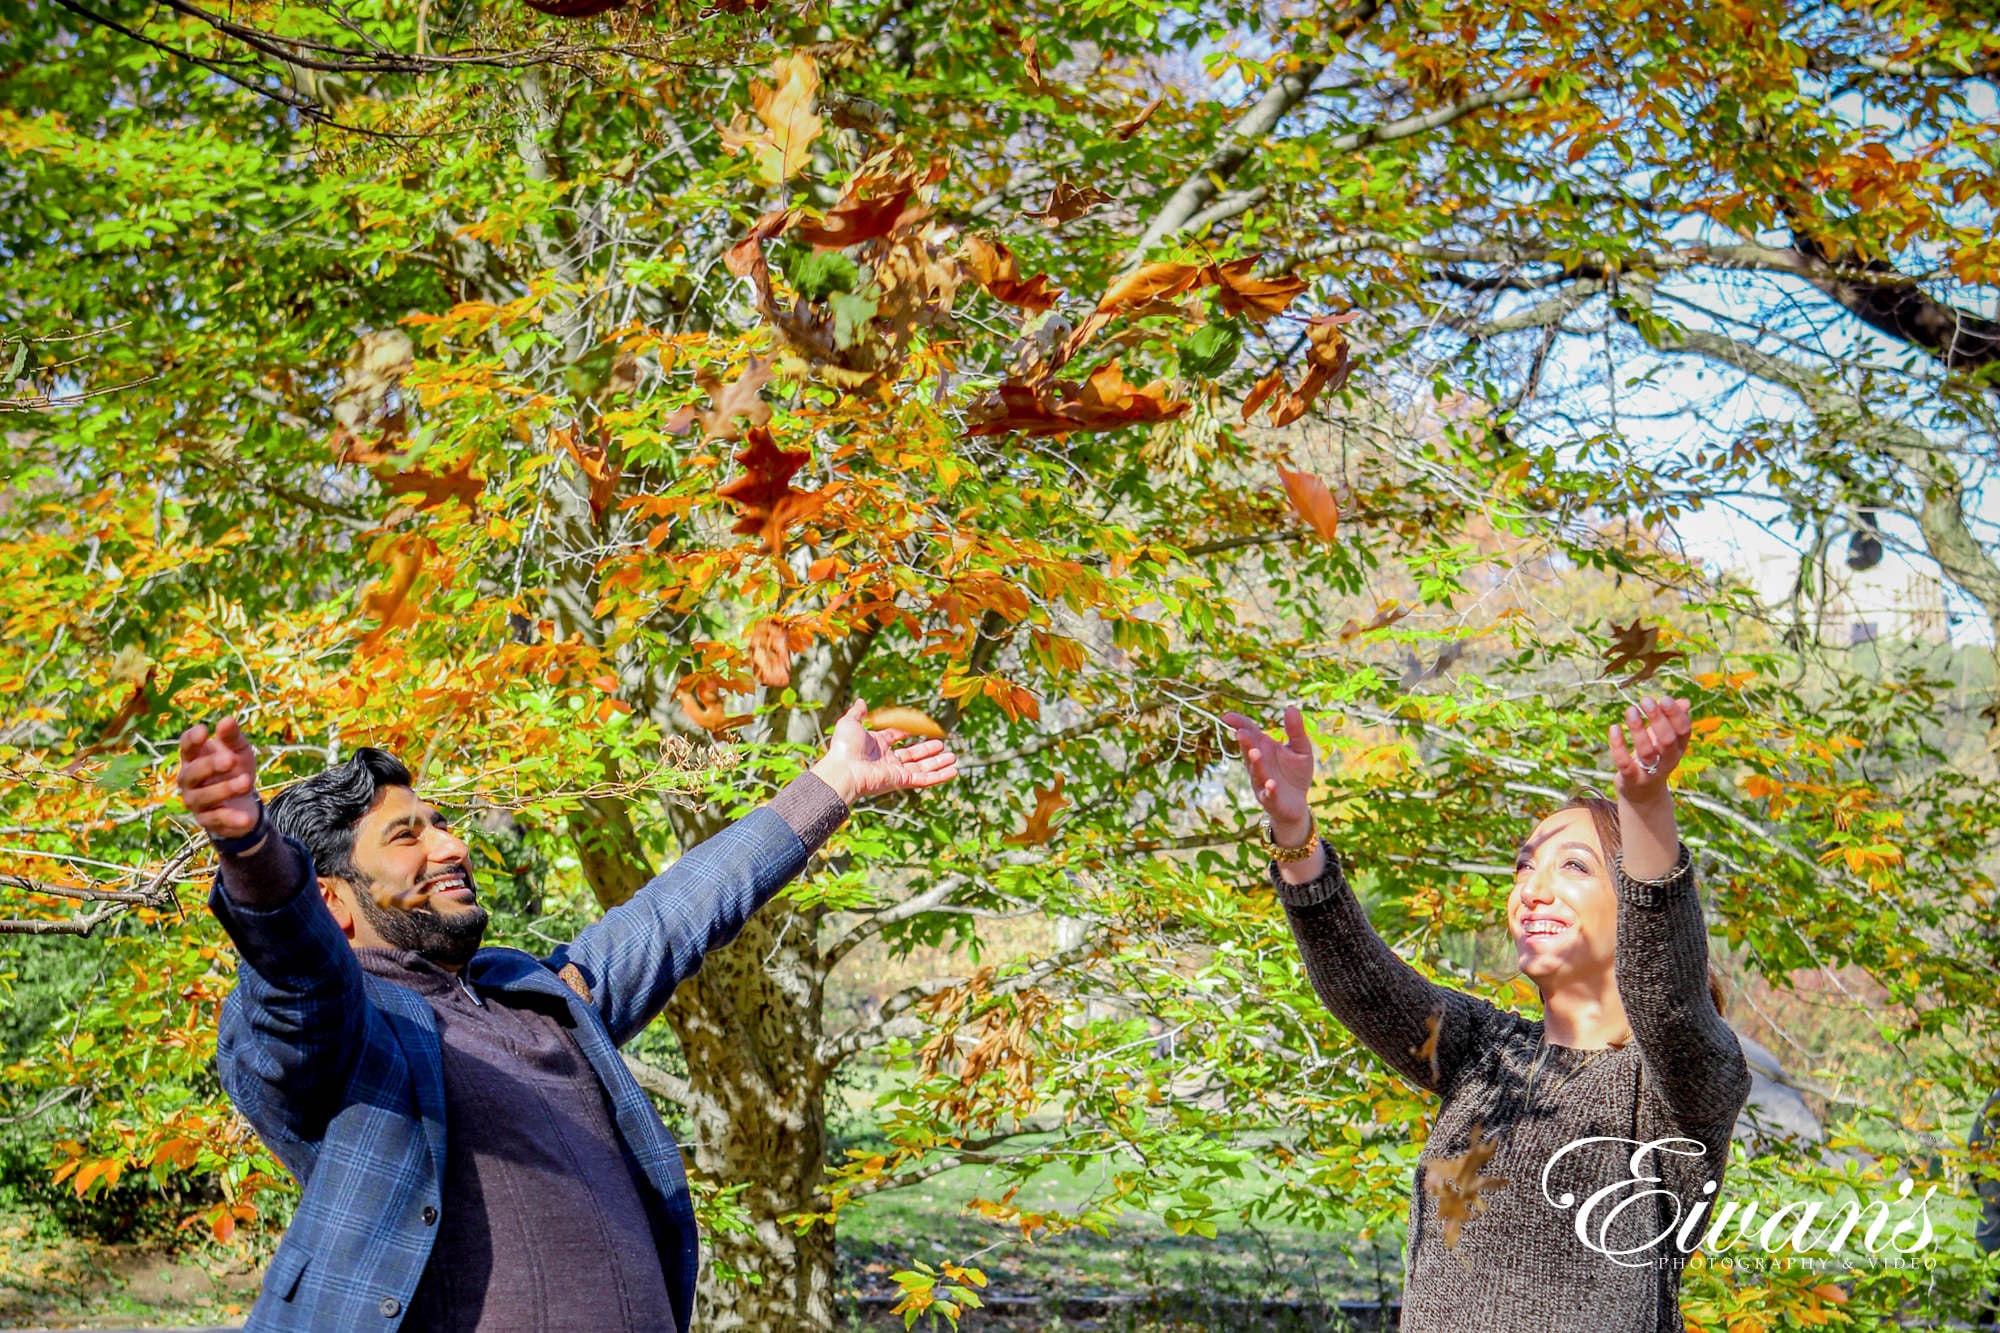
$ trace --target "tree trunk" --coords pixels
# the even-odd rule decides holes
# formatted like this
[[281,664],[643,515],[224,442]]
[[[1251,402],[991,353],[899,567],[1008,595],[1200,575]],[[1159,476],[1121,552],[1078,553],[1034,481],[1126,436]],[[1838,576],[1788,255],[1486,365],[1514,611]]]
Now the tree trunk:
[[746,1185],[739,1201],[749,1214],[750,1233],[705,1233],[700,1323],[706,1330],[800,1330],[804,1333],[830,1333],[834,1326],[834,1231],[819,1223],[802,1235],[782,1217],[825,1208],[821,1187],[826,1154],[825,1081],[814,1060],[823,1024],[815,925],[809,916],[773,903],[756,915],[734,943],[709,957],[696,977],[681,987],[665,1014],[680,1040],[689,1070],[691,1132],[688,1145],[698,1171],[718,1186]]

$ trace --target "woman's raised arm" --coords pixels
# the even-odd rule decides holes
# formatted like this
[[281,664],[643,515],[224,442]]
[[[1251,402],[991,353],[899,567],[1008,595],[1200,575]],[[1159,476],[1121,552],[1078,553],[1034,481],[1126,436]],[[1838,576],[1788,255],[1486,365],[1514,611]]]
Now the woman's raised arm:
[[1393,951],[1375,931],[1347,883],[1337,857],[1315,831],[1307,802],[1314,758],[1299,709],[1290,706],[1285,713],[1286,740],[1278,741],[1241,713],[1224,713],[1222,721],[1233,729],[1276,847],[1297,849],[1313,839],[1314,849],[1302,859],[1272,862],[1272,878],[1298,944],[1310,983],[1330,1012],[1365,1045],[1412,1084],[1443,1095],[1455,1084],[1458,1074],[1509,1016],[1488,1002],[1425,978]]
[[1647,1075],[1677,1119],[1689,1128],[1733,1123],[1748,1096],[1750,1076],[1739,1041],[1716,1008],[1708,987],[1707,933],[1698,898],[1691,856],[1680,840],[1669,776],[1686,753],[1694,731],[1687,703],[1648,697],[1609,730],[1609,752],[1616,775],[1622,852],[1613,867],[1618,900],[1617,984]]

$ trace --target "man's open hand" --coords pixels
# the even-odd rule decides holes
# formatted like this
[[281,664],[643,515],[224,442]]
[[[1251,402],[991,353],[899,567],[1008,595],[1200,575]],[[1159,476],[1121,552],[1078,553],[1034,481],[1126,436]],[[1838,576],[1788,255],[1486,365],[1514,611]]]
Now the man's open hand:
[[827,753],[810,770],[827,782],[848,805],[868,797],[902,789],[928,787],[948,781],[957,775],[956,756],[941,739],[922,739],[913,744],[896,746],[910,734],[895,728],[871,731],[865,726],[867,704],[857,699],[836,724]]
[[201,828],[213,838],[224,839],[246,836],[257,826],[260,805],[256,791],[256,755],[233,717],[225,717],[211,733],[206,724],[197,724],[183,733],[179,741],[181,763],[176,778],[182,800]]

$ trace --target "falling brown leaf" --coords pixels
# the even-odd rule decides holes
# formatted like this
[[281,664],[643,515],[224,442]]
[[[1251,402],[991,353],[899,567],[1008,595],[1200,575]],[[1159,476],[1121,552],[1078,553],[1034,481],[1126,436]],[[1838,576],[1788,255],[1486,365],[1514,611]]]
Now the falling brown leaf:
[[1325,484],[1312,474],[1294,471],[1280,465],[1278,470],[1294,511],[1328,544],[1334,543],[1337,535],[1339,512],[1338,505]]
[[[802,221],[793,230],[794,235],[822,250],[842,248],[886,237],[925,218],[930,210],[911,202],[920,182],[911,175],[884,182],[880,179],[851,182],[838,203],[818,222]],[[889,185],[885,194],[865,194],[868,185]]]
[[1276,368],[1258,380],[1246,396],[1241,409],[1241,418],[1246,424],[1261,405],[1285,387],[1282,368]]
[[810,53],[802,52],[775,61],[772,86],[753,79],[749,89],[753,112],[762,129],[754,128],[742,113],[721,130],[721,147],[726,154],[749,153],[757,165],[759,175],[768,185],[776,185],[801,171],[810,161],[810,147],[824,126],[812,107],[820,83],[816,66]]
[[1259,259],[1253,256],[1210,267],[1203,271],[1206,278],[1218,286],[1218,303],[1225,316],[1245,315],[1254,322],[1261,323],[1282,312],[1299,295],[1308,289],[1309,283],[1294,275],[1286,274],[1271,278],[1256,278],[1252,271]]
[[1288,425],[1303,416],[1323,390],[1330,388],[1337,390],[1345,384],[1351,371],[1351,348],[1341,327],[1356,317],[1356,311],[1340,315],[1320,316],[1308,321],[1308,372],[1300,385],[1272,408],[1269,420],[1274,427]]
[[1602,676],[1634,671],[1624,683],[1635,684],[1651,679],[1661,667],[1684,656],[1680,651],[1657,649],[1659,627],[1644,626],[1638,617],[1630,625],[1621,627],[1612,621],[1613,640],[1605,655],[1607,663]]
[[610,458],[607,446],[599,440],[580,440],[576,429],[566,428],[555,433],[555,437],[578,463],[589,483],[588,496],[593,519],[600,521],[611,504],[622,476],[618,463]]
[[406,601],[424,564],[425,543],[420,539],[406,535],[394,540],[387,549],[388,571],[384,578],[364,595],[360,611],[363,616],[374,619],[378,624],[361,640],[360,649],[363,653],[373,652],[390,632],[413,623],[416,618],[415,611]]
[[1435,1196],[1446,1247],[1455,1247],[1465,1223],[1476,1213],[1486,1211],[1484,1192],[1509,1185],[1509,1180],[1484,1175],[1481,1170],[1497,1149],[1497,1141],[1483,1138],[1483,1126],[1475,1121],[1467,1151],[1457,1157],[1436,1159],[1425,1165],[1424,1189]]
[[978,236],[968,236],[964,244],[965,266],[979,286],[997,300],[1034,312],[1051,309],[1060,293],[1049,288],[1046,274],[1025,281],[1021,278],[1016,257],[1004,244]]
[[1095,371],[1084,381],[1051,381],[1033,385],[1011,379],[969,406],[967,415],[974,423],[968,432],[972,436],[995,435],[1016,431],[1032,436],[1108,430],[1127,425],[1153,422],[1175,418],[1190,409],[1187,400],[1170,400],[1166,383],[1159,379],[1141,388],[1126,381],[1116,358]]
[[342,387],[333,400],[333,414],[337,425],[336,440],[372,424],[400,434],[404,412],[401,407],[389,414],[387,408],[392,393],[400,399],[401,380],[414,366],[414,346],[408,335],[397,329],[367,331],[359,337],[343,362]]
[[944,739],[944,729],[935,721],[920,710],[898,706],[886,706],[869,711],[863,722],[869,730],[899,730],[909,735],[933,739]]
[[723,699],[723,690],[720,682],[709,676],[700,676],[681,683],[675,695],[683,713],[693,724],[718,736],[723,736],[753,718],[754,714],[727,714]]
[[1055,184],[1043,209],[1029,216],[1037,218],[1046,226],[1053,228],[1075,219],[1099,205],[1111,201],[1111,194],[1092,186],[1079,186],[1065,178]]
[[1033,33],[1021,35],[1019,42],[1019,47],[1024,57],[1026,73],[1030,81],[1038,91],[1043,87],[1043,77],[1038,53],[1037,40]]
[[780,450],[769,431],[758,426],[747,433],[748,446],[734,457],[746,470],[742,476],[718,488],[716,494],[738,507],[739,518],[731,530],[738,535],[761,535],[771,555],[782,554],[786,529],[817,516],[829,497],[829,488],[804,493],[790,487],[790,478],[810,459],[810,453]]
[[79,750],[62,772],[71,777],[81,770],[88,760],[98,755],[122,748],[129,739],[128,731],[139,718],[148,714],[152,708],[149,690],[157,676],[157,667],[147,664],[141,677],[132,682],[132,690],[99,733],[99,739]]
[[1162,95],[1157,96],[1140,111],[1135,117],[1116,126],[1112,132],[1114,137],[1121,141],[1129,141],[1153,116],[1162,104],[1164,99]]
[[769,688],[784,689],[791,682],[790,660],[791,654],[789,626],[783,617],[768,617],[758,622],[752,629],[750,640],[754,674],[759,683]]
[[726,385],[706,374],[697,377],[697,383],[711,396],[712,406],[706,410],[689,405],[678,409],[665,424],[666,431],[676,435],[684,434],[697,420],[702,424],[705,441],[727,441],[742,438],[746,430],[764,427],[771,419],[772,409],[761,397],[761,389],[773,378],[772,364],[763,358],[751,357],[736,379]]
[[1200,284],[1208,270],[1206,266],[1169,262],[1147,263],[1112,284],[1098,304],[1097,311],[1104,314],[1126,313],[1154,301],[1179,296]]
[[793,210],[783,209],[769,212],[759,217],[745,237],[725,252],[724,261],[729,271],[736,276],[760,278],[759,288],[768,289],[768,270],[762,248],[765,241],[785,230],[797,217]]
[[1337,639],[1343,643],[1349,642],[1363,634],[1389,627],[1411,614],[1413,607],[1393,598],[1381,602],[1371,618],[1365,625],[1352,618],[1347,619],[1337,633]]
[[1440,1073],[1438,1046],[1443,1010],[1437,1010],[1427,1017],[1427,1039],[1409,1052],[1414,1058],[1427,1060],[1429,1068],[1431,1089],[1436,1090],[1440,1084]]
[[1466,655],[1467,645],[1463,640],[1455,640],[1444,647],[1430,667],[1425,668],[1413,654],[1408,655],[1406,668],[1399,679],[1399,687],[1405,692],[1442,675]]
[[1002,838],[1003,845],[1022,847],[1043,845],[1051,840],[1053,833],[1051,822],[1055,815],[1072,803],[1062,795],[1065,779],[1064,775],[1057,774],[1051,786],[1035,788],[1036,804],[1023,831]]

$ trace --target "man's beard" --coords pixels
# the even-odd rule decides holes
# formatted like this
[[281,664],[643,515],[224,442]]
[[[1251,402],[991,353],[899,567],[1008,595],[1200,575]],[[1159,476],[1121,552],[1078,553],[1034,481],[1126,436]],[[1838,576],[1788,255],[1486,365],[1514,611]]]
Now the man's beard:
[[404,911],[380,906],[366,890],[353,896],[357,906],[376,933],[389,947],[412,952],[441,967],[462,968],[479,948],[490,914],[481,904],[448,915],[428,906]]

